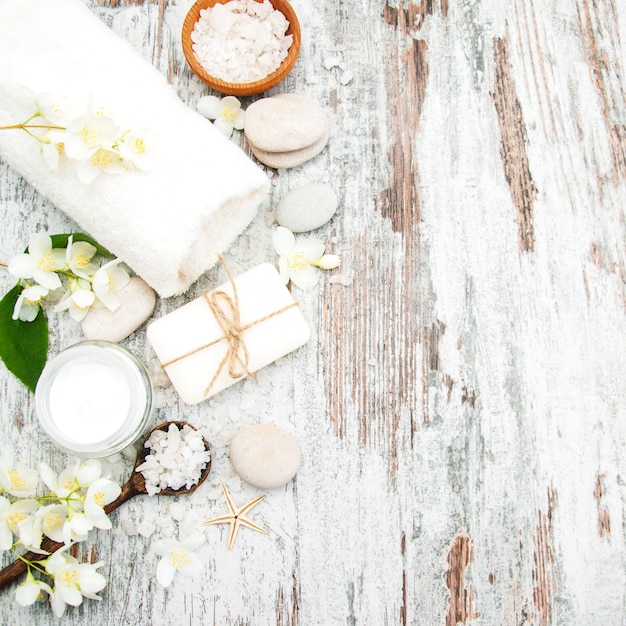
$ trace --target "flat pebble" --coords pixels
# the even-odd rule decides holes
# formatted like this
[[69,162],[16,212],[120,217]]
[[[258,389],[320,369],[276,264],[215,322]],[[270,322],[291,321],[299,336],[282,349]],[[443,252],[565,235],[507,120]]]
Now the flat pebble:
[[121,305],[114,311],[104,308],[91,308],[81,323],[82,329],[86,338],[90,340],[103,340],[117,343],[127,337],[144,323],[153,312],[156,302],[156,294],[148,284],[137,276],[133,276],[127,285],[117,293]]
[[299,445],[293,436],[278,427],[271,424],[256,424],[242,430],[234,436],[230,443],[229,449],[231,462],[235,470],[242,480],[253,486],[264,489],[271,489],[279,487],[287,483],[295,474],[300,466],[301,456]]
[[321,107],[313,100],[301,94],[284,94],[280,97],[276,96],[259,99],[247,107],[244,132],[249,142],[261,151],[270,152],[287,152],[304,149],[319,141],[328,131],[329,124],[327,115]]
[[310,146],[299,150],[294,150],[286,152],[269,152],[261,150],[250,142],[250,148],[255,157],[263,164],[276,169],[288,169],[297,167],[313,158],[322,152],[328,142],[329,135],[327,131],[319,140]]
[[336,212],[338,204],[337,196],[331,186],[321,183],[301,186],[290,191],[277,202],[276,217],[278,224],[287,228],[296,234],[316,229],[328,222]]

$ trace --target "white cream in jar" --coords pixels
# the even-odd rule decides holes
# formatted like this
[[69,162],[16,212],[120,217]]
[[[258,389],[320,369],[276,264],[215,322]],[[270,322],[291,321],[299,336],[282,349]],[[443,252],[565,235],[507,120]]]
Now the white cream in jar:
[[152,405],[152,387],[144,366],[128,351],[117,344],[103,341],[85,341],[69,347],[49,361],[43,371],[36,387],[35,396],[36,409],[41,426],[55,443],[66,452],[79,456],[92,458],[108,456],[120,451],[135,441],[144,431],[147,425]]

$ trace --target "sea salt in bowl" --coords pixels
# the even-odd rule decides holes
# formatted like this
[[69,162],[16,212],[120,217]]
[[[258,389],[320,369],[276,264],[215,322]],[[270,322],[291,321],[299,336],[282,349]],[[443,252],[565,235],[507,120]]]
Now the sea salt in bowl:
[[[210,55],[217,64],[219,60],[221,77],[213,74],[205,68],[194,51],[194,42],[192,38],[196,25],[201,18],[201,11],[219,4],[224,5],[235,0],[197,0],[188,12],[183,24],[182,33],[182,45],[185,56],[190,66],[196,75],[212,88],[224,94],[238,96],[246,96],[262,93],[279,84],[289,74],[295,63],[299,53],[301,38],[299,21],[293,9],[287,0],[270,0],[271,4],[275,10],[280,12],[289,23],[285,34],[293,38],[285,57],[277,68],[265,75],[248,81],[227,80],[224,76],[232,73],[235,59],[223,57],[218,60],[216,55]],[[207,49],[223,50],[217,39],[207,42]],[[226,31],[228,26],[227,17],[218,24],[221,30]],[[242,52],[241,65],[245,63]],[[231,38],[234,34],[231,30],[228,34]],[[263,0],[256,0],[260,5]],[[244,34],[249,38],[250,32]],[[193,35],[196,40],[198,35]],[[242,44],[242,49],[247,47]]]

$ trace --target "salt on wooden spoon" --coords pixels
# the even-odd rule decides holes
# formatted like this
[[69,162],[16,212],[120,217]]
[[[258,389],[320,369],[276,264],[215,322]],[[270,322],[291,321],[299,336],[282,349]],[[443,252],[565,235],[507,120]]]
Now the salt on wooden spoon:
[[[150,453],[150,448],[143,445],[138,452],[132,475],[129,479],[121,488],[120,495],[113,501],[103,507],[107,515],[134,496],[148,493],[144,476],[137,469],[145,460],[146,456]],[[0,571],[0,589],[27,571],[27,563],[23,560],[18,559]],[[155,495],[162,496],[176,496],[190,493],[197,489],[205,480],[209,473],[211,466],[210,458],[201,473],[197,482],[189,488],[174,489],[164,488]],[[181,431],[185,425],[196,430],[192,425],[182,421],[171,421],[160,424],[153,429],[144,441],[148,441],[153,432],[159,430],[167,432],[171,424],[176,425]],[[40,548],[48,553],[52,553],[62,548],[65,544],[45,537]],[[36,561],[46,559],[49,554],[41,554],[33,552],[29,552],[23,555],[24,560]],[[202,437],[206,450],[211,450],[208,441]]]

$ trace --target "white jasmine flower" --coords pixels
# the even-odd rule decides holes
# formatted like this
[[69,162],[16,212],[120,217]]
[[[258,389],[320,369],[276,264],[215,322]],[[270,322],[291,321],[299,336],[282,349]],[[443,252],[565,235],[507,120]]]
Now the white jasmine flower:
[[128,273],[120,266],[121,259],[115,259],[101,266],[94,275],[92,285],[95,293],[99,301],[112,311],[116,310],[119,306],[119,300],[114,292],[120,290],[128,284],[130,277]]
[[77,463],[64,469],[58,476],[46,463],[40,463],[40,473],[43,481],[53,494],[61,498],[65,498],[78,488],[79,484],[76,478]]
[[51,93],[41,93],[35,97],[37,109],[40,115],[52,124],[63,128],[67,127],[69,123],[74,116],[75,112],[70,100],[62,95]]
[[13,321],[18,319],[24,322],[31,322],[35,320],[41,308],[42,301],[49,293],[48,289],[39,285],[33,285],[22,290],[15,304],[12,316]]
[[51,596],[53,592],[49,585],[47,583],[35,579],[30,570],[29,569],[25,581],[18,586],[14,594],[14,599],[17,604],[22,607],[30,606],[44,597],[42,592],[46,592]]
[[112,118],[101,115],[90,115],[73,120],[68,126],[63,138],[65,152],[69,158],[81,161],[88,158],[100,149],[112,150],[117,141],[120,130]]
[[130,130],[123,135],[119,142],[119,148],[120,154],[124,161],[131,162],[138,168],[142,170],[150,169],[154,161],[154,150],[153,148],[154,142],[150,136],[144,131]]
[[245,113],[241,108],[241,103],[235,96],[227,96],[221,99],[215,96],[212,95],[201,97],[197,104],[197,111],[207,118],[214,120],[214,126],[228,137],[232,135],[233,129],[242,130],[244,126]]
[[17,524],[17,529],[18,543],[27,549],[40,554],[47,554],[41,548],[41,544],[43,537],[41,519],[38,514],[42,507],[37,503],[37,508],[32,503],[33,501],[25,501],[31,503],[26,511],[21,510],[12,514],[21,516],[27,513],[26,517]]
[[16,497],[20,497],[29,498],[35,495],[38,483],[38,474],[35,470],[27,469],[16,469],[13,464],[13,455],[10,448],[5,447],[0,454],[0,491],[5,491]]
[[61,281],[56,272],[65,266],[65,250],[52,248],[52,239],[44,233],[37,233],[31,237],[28,248],[28,252],[14,256],[9,262],[8,266],[9,272],[18,278],[33,279],[40,285],[50,290],[61,288]]
[[[40,507],[36,500],[28,499],[18,500],[10,504],[9,508],[5,510],[4,514],[0,523],[6,524],[13,535],[18,538],[18,541],[31,548],[32,540],[31,542],[32,533],[29,527],[32,522],[32,516]],[[22,540],[22,531],[25,531],[24,540]]]
[[67,545],[71,545],[72,543],[79,542],[86,540],[90,531],[94,528],[94,523],[81,511],[68,510],[68,516],[62,528],[62,542]]
[[339,265],[339,258],[335,255],[324,255],[325,247],[323,243],[313,238],[300,238],[296,240],[295,236],[289,229],[279,226],[273,234],[273,241],[275,249],[279,256],[279,271],[282,279],[286,284],[290,280],[303,289],[308,289],[314,287],[320,278],[317,268],[326,269],[333,269]]
[[[60,504],[53,504],[40,508],[36,515],[42,534],[43,534],[55,541],[65,543],[66,534],[64,532],[64,527],[68,519],[69,513],[68,504],[62,503]],[[39,543],[41,546],[41,537]]]
[[91,484],[88,489],[85,499],[84,506],[85,515],[90,522],[96,527],[100,529],[110,529],[112,525],[104,510],[104,506],[114,501],[121,494],[121,488],[117,483],[105,478],[100,478]]
[[0,496],[0,550],[9,550],[13,544],[13,536],[8,519],[8,516],[11,504],[5,497]]
[[66,263],[74,274],[80,278],[87,279],[94,273],[95,269],[91,263],[93,257],[97,251],[96,247],[89,243],[82,241],[74,242],[71,235],[68,240],[68,244],[66,250]]
[[102,173],[115,174],[123,172],[124,168],[120,154],[116,150],[100,147],[88,154],[84,159],[80,160],[77,166],[77,174],[80,181],[87,184],[91,183],[94,180]]
[[56,313],[67,309],[71,317],[76,321],[81,321],[87,314],[90,307],[95,301],[95,295],[91,290],[90,282],[81,278],[70,279],[69,288],[58,303],[53,309]]
[[102,474],[102,463],[97,459],[90,459],[85,461],[76,468],[75,476],[78,483],[82,488],[88,487],[94,482],[100,478]]
[[202,573],[203,567],[198,555],[194,553],[205,541],[204,536],[199,533],[195,533],[184,540],[180,542],[174,539],[163,539],[156,542],[153,547],[154,552],[158,555],[162,557],[157,567],[157,579],[160,584],[165,587],[169,586],[173,580],[174,576],[178,572],[185,576],[193,577]]
[[78,606],[82,603],[83,597],[100,600],[100,596],[95,595],[106,586],[106,579],[95,570],[102,566],[104,562],[98,562],[94,564],[80,563],[62,548],[53,554],[46,560],[45,569],[54,579],[55,586],[51,599],[51,604],[53,611],[57,617],[61,616],[65,609],[65,605]]

